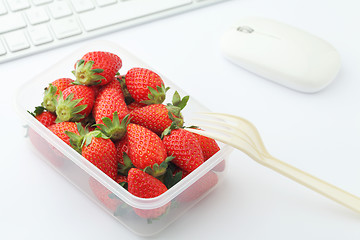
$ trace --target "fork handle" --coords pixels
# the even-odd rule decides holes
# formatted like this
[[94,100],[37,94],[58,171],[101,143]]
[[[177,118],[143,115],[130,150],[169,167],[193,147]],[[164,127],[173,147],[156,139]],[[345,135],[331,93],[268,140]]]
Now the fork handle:
[[337,187],[330,184],[307,173],[294,167],[275,158],[271,156],[263,156],[265,161],[260,163],[289,178],[317,192],[351,209],[360,213],[360,198]]

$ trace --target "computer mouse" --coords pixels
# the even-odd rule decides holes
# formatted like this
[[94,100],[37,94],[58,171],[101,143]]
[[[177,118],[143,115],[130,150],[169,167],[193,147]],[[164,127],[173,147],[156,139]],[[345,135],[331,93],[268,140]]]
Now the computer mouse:
[[249,17],[241,20],[224,33],[221,40],[221,46],[223,54],[232,62],[258,75],[294,90],[307,93],[312,93],[320,91],[331,83],[336,77],[340,69],[341,63],[340,56],[337,50],[328,42],[318,37],[303,30],[275,20],[257,17]]

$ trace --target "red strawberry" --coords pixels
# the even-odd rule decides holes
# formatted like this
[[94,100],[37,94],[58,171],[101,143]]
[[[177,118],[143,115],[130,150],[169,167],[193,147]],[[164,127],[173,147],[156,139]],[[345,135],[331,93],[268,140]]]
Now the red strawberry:
[[216,141],[214,139],[194,133],[195,137],[197,138],[199,142],[204,156],[204,160],[206,161],[207,160],[220,150],[220,148]]
[[158,104],[162,103],[165,99],[165,94],[168,89],[165,88],[164,83],[160,76],[154,72],[148,69],[142,68],[132,68],[127,72],[125,76],[125,80],[126,86],[128,91],[136,102],[140,102],[148,104],[152,104],[156,103]]
[[37,131],[29,127],[27,133],[27,135],[34,146],[45,158],[48,161],[53,165],[58,168],[62,167],[65,159],[61,153],[44,139],[43,137],[39,135]]
[[171,155],[175,158],[171,161],[176,165],[187,172],[191,172],[201,165],[204,161],[204,157],[202,152],[201,147],[197,139],[194,134],[187,131],[181,128],[174,129],[167,135],[163,136],[163,142],[166,148],[168,155]]
[[129,170],[129,171],[127,179],[128,179],[128,191],[134,195],[141,198],[153,198],[158,196],[167,191],[166,187],[161,181],[137,168],[133,168]]
[[[153,198],[158,196],[167,191],[167,187],[158,179],[136,168],[129,169],[128,178],[128,191],[132,194],[138,197],[143,198]],[[167,208],[170,204],[170,202],[158,208],[152,209],[143,209],[133,208],[136,214],[143,218],[156,218],[160,216],[165,213]]]
[[82,147],[81,152],[82,156],[92,163],[107,175],[115,181],[117,174],[117,170],[116,149],[114,144],[109,138],[104,138],[103,134],[100,131],[96,130],[89,133],[84,136],[85,140],[84,144]]
[[72,132],[78,135],[79,135],[78,127],[77,127],[76,123],[72,122],[62,122],[51,125],[47,128],[54,133],[56,135],[62,140],[70,146],[71,146],[70,142],[70,138],[68,136],[65,132]]
[[158,135],[146,128],[142,126],[135,124],[130,123],[127,127],[128,150],[128,154],[134,166],[140,169],[144,169],[149,166],[152,168],[155,163],[159,165],[164,162],[167,157],[165,146]]
[[123,154],[125,153],[128,154],[128,140],[126,136],[123,137],[123,138],[118,141],[115,142],[115,146],[117,151],[117,160],[120,164],[124,164]]
[[127,177],[128,176],[120,175],[118,174],[116,177],[115,181],[120,184],[120,183],[127,182],[128,182]]
[[173,123],[180,128],[183,124],[183,118],[180,112],[186,105],[187,101],[188,101],[189,97],[187,96],[181,99],[179,94],[176,91],[173,97],[172,104],[162,105],[164,104],[154,104],[143,107],[133,110],[130,114],[131,122],[141,125],[149,129],[159,135],[161,135],[165,129],[169,127]]
[[[201,146],[205,161],[212,157],[212,156],[220,150],[220,148],[216,141],[214,139],[197,134],[194,134],[197,138]],[[223,160],[212,169],[215,171],[220,172],[224,171],[225,167],[225,160]]]
[[130,112],[130,114],[131,122],[145,127],[149,129],[159,135],[168,127],[174,122],[170,119],[168,114],[169,112],[165,105],[161,104],[153,104],[140,108],[136,109]]
[[60,91],[63,91],[70,86],[71,86],[74,81],[73,79],[69,78],[61,78],[57,79],[51,83],[51,84],[57,88],[56,94],[59,94]]
[[114,111],[115,112],[117,112],[120,122],[129,112],[129,111],[123,97],[122,93],[116,89],[109,87],[111,88],[106,88],[101,90],[98,95],[95,101],[92,113],[94,117],[97,124],[103,124],[102,118],[107,117],[111,119],[113,118]]
[[62,121],[79,121],[83,119],[88,116],[91,112],[94,104],[95,97],[95,93],[93,88],[87,86],[81,85],[74,85],[67,88],[62,92],[60,92],[56,105],[57,122]]
[[147,106],[146,104],[137,102],[133,102],[129,104],[128,107],[129,110],[132,111],[139,108],[146,106]]
[[112,88],[117,89],[120,93],[121,94],[123,95],[122,87],[120,81],[117,77],[114,77],[113,80],[112,80],[107,84],[103,86],[100,86],[102,90],[103,89],[107,89]]
[[44,107],[43,107],[40,106],[35,108],[34,112],[30,113],[32,115],[41,123],[46,127],[48,127],[53,124],[55,124],[56,116],[54,113],[46,111]]
[[115,54],[108,52],[97,51],[93,52],[88,52],[76,63],[75,68],[73,72],[76,78],[75,82],[79,84],[90,85],[105,85],[111,81],[112,81],[116,74],[122,66],[122,61],[120,57]]
[[183,192],[177,196],[179,197],[175,198],[180,202],[187,202],[195,200],[202,196],[214,187],[218,182],[218,175],[211,171],[209,171]]
[[56,102],[57,96],[60,92],[64,90],[71,85],[75,81],[69,78],[61,78],[56,80],[49,84],[49,85],[45,90],[42,105],[44,107],[49,111],[51,112],[55,112],[56,108]]
[[110,83],[110,85],[106,85],[100,91],[95,101],[92,114],[94,117],[96,124],[93,126],[98,126],[104,133],[114,141],[121,139],[125,134],[127,125],[129,121],[129,117],[128,115],[129,111],[126,104],[121,90],[114,84]]
[[95,179],[91,177],[89,179],[89,185],[92,191],[98,200],[108,209],[112,212],[115,213],[118,207],[122,205],[123,203],[119,198],[115,197],[115,194],[112,198],[112,192],[109,190]]

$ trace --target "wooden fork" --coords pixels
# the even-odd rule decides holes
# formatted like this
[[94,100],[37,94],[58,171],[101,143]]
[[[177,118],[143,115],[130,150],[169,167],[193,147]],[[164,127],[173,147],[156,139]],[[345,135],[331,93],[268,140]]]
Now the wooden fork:
[[351,209],[360,213],[360,198],[309,174],[290,165],[275,158],[269,154],[264,145],[259,133],[254,125],[250,122],[240,117],[221,113],[200,113],[204,118],[197,119],[208,124],[198,127],[205,129],[205,131],[193,129],[194,128],[186,128],[188,131],[212,138],[242,151],[254,160],[263,165],[274,170],[279,173],[337,202]]

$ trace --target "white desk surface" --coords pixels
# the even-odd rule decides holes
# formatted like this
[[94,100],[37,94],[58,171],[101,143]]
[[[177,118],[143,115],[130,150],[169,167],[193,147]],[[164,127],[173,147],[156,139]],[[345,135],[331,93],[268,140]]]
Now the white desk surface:
[[[230,113],[247,118],[257,126],[269,151],[278,158],[346,190],[360,197],[360,64],[360,36],[358,28],[360,3],[356,0],[270,0],[233,0],[227,2],[113,33],[100,38],[117,43],[131,51],[160,71],[213,111]],[[51,58],[56,60],[66,56],[82,44],[75,44],[0,65],[2,89],[0,97],[1,145],[0,189],[0,239],[142,239],[132,234],[34,155],[24,137],[25,131],[11,104],[16,88],[52,64]],[[228,163],[229,171],[222,185],[182,217],[153,239],[274,239],[279,240],[360,239],[360,215],[258,164],[236,149],[231,155]],[[327,40],[337,48],[342,58],[342,68],[336,80],[327,89],[315,94],[304,94],[289,90],[247,72],[224,59],[219,48],[219,37],[229,26],[244,16],[261,16],[273,18],[299,27]]]

